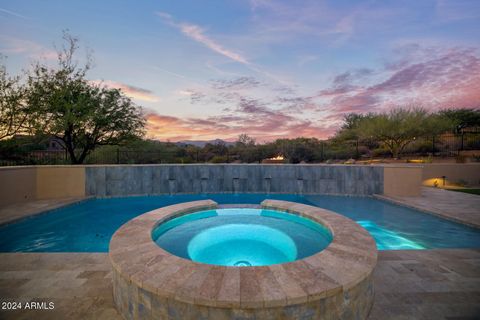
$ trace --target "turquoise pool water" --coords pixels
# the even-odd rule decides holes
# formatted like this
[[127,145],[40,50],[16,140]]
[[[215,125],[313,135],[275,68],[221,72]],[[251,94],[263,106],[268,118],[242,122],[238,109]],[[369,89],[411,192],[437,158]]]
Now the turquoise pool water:
[[331,242],[332,238],[330,231],[323,226],[311,220],[295,215],[273,210],[237,208],[202,211],[190,214],[168,221],[158,226],[152,233],[152,237],[160,247],[175,255],[198,262],[218,265],[233,266],[260,266],[290,262],[310,256],[322,250]]
[[448,248],[480,248],[480,231],[414,210],[367,197],[351,197],[316,195],[307,196],[271,194],[200,194],[198,195],[185,195],[96,199],[87,201],[7,225],[0,226],[0,252],[108,252],[108,244],[113,233],[125,222],[145,212],[164,206],[182,202],[205,199],[211,199],[221,204],[238,204],[247,203],[258,204],[266,198],[299,202],[324,208],[340,213],[363,225],[374,237],[380,250]]

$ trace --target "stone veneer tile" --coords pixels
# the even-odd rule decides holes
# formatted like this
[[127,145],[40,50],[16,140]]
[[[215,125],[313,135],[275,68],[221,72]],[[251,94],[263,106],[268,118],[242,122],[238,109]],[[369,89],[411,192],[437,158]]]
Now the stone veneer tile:
[[[157,165],[153,166],[135,165],[97,166],[86,168],[86,194],[100,197],[107,196],[122,196],[136,194],[153,194],[223,192],[258,192],[303,193],[314,194],[323,193],[342,194],[370,194],[383,192],[383,166],[344,166],[322,165],[246,165],[242,164],[226,165],[209,165],[197,164],[195,165]],[[269,180],[267,184],[265,178]]]
[[152,295],[151,302],[151,309],[152,319],[168,319],[168,303],[167,299],[157,295]]

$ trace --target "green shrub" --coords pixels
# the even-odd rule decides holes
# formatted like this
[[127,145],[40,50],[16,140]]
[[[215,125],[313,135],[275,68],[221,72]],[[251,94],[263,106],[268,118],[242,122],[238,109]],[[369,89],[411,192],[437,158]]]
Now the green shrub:
[[228,159],[227,156],[220,156],[216,155],[211,158],[209,162],[214,163],[227,163]]

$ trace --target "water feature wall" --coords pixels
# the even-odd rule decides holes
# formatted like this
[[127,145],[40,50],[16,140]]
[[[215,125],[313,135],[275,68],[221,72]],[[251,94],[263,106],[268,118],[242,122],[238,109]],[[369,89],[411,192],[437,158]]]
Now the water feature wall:
[[107,197],[114,196],[191,193],[272,193],[311,194],[338,194],[361,195],[382,194],[384,190],[384,168],[380,166],[354,165],[288,165],[244,164],[195,164],[187,165],[174,164],[170,165],[127,165],[105,166],[85,166],[85,190],[87,196]]

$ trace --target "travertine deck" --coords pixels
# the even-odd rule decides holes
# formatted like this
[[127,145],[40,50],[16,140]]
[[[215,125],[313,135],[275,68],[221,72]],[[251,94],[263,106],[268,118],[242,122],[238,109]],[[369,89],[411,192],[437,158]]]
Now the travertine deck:
[[443,189],[426,187],[422,187],[421,196],[417,197],[396,197],[380,195],[375,195],[375,197],[413,208],[440,216],[450,220],[454,221],[475,227],[480,228],[480,196],[460,192],[456,192]]
[[85,200],[90,197],[84,197],[80,198],[76,197],[71,198],[70,198],[38,200],[15,204],[7,205],[9,206],[0,207],[0,225],[12,222],[16,220],[42,213],[62,207],[68,205],[80,202]]
[[111,268],[107,253],[1,253],[0,258],[0,302],[8,301],[23,302],[33,301],[38,302],[54,303],[54,310],[24,310],[12,311],[0,310],[0,319],[121,319],[113,304],[112,291]]
[[[443,250],[395,251],[380,251],[378,263],[374,273],[375,301],[369,320],[399,319],[430,319],[435,320],[458,319],[476,319],[480,313],[480,250],[456,249]],[[111,267],[107,253],[84,254],[78,253],[5,253],[0,255],[0,301],[39,301],[54,302],[56,309],[45,311],[10,311],[0,310],[0,319],[109,319],[122,320],[114,307],[112,294]]]
[[375,296],[375,302],[369,318],[373,320],[396,319],[436,319],[440,320],[478,319],[480,315],[480,249],[442,249],[441,250],[391,251],[380,251],[378,264],[374,274]]

